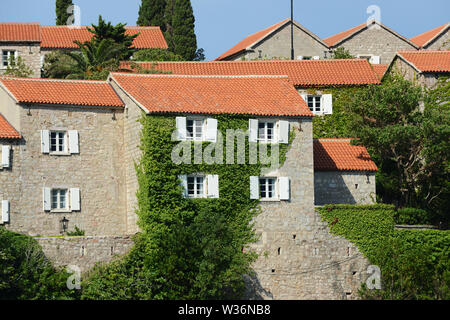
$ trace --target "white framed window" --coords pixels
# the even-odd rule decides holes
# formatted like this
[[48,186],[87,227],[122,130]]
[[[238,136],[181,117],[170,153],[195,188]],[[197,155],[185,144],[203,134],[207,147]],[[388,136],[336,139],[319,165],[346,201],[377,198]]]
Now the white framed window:
[[307,103],[310,110],[311,111],[314,113],[323,113],[321,101],[322,100],[322,96],[318,95],[308,95],[307,98]]
[[290,181],[289,177],[263,177],[252,176],[250,179],[250,199],[258,199],[262,201],[271,201],[290,200]]
[[332,114],[333,105],[332,94],[309,94],[303,93],[301,95],[307,104],[310,111],[314,114],[320,115],[325,114]]
[[79,140],[78,131],[74,130],[41,130],[41,153],[47,153],[53,155],[60,155],[79,154]]
[[187,198],[219,198],[219,179],[218,175],[191,174],[191,175],[179,175],[184,191],[184,196]]
[[9,222],[10,210],[10,204],[8,200],[2,200],[0,203],[0,207],[1,215],[0,224],[8,223]]
[[381,59],[380,56],[378,56],[370,54],[363,54],[361,55],[357,55],[357,57],[361,59],[365,59],[369,61],[372,64],[379,64],[381,63]]
[[2,68],[6,68],[10,63],[11,62],[10,59],[12,58],[16,59],[18,54],[17,51],[11,50],[2,50]]
[[64,211],[68,210],[68,189],[51,189],[51,210],[53,211],[64,210]]
[[289,121],[284,120],[270,119],[249,119],[249,142],[272,143],[278,143],[289,144]]
[[213,118],[195,117],[176,117],[177,136],[177,140],[180,141],[190,140],[191,141],[200,141],[217,142],[217,120]]

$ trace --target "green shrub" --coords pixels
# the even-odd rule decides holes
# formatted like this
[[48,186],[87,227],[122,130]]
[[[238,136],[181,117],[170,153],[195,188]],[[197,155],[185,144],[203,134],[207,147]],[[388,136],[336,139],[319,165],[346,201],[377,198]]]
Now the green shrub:
[[427,211],[421,209],[415,208],[403,208],[398,210],[395,216],[395,221],[397,224],[410,225],[424,225],[431,224],[431,220],[428,215]]

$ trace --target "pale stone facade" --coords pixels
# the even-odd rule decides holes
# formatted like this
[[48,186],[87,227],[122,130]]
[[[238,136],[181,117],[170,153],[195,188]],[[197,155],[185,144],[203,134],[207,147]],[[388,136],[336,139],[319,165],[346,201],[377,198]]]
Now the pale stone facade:
[[445,32],[443,32],[437,37],[430,42],[426,47],[422,48],[424,50],[450,50],[450,28],[447,28]]
[[[31,77],[37,78],[41,78],[41,60],[41,50],[39,42],[22,43],[10,42],[0,42],[0,61],[2,61],[3,51],[12,51],[17,52],[17,57],[21,57],[26,65],[33,71]],[[4,74],[6,69],[2,64],[0,67],[0,75]]]

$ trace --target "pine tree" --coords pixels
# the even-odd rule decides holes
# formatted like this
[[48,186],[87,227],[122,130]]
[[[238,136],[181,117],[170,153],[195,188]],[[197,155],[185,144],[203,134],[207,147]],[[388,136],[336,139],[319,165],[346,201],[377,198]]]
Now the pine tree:
[[168,41],[169,49],[175,53],[181,55],[187,60],[192,60],[196,57],[197,45],[196,37],[194,29],[195,25],[195,20],[192,7],[190,0],[169,0],[166,9],[166,20],[169,25],[170,23],[171,28],[167,28],[167,33],[169,33]]
[[56,0],[56,25],[66,25],[70,15],[67,11],[68,8],[73,5],[73,4],[72,0]]
[[139,11],[139,16],[137,22],[137,26],[159,26],[164,33],[166,29],[165,15],[166,0],[142,0],[141,5]]

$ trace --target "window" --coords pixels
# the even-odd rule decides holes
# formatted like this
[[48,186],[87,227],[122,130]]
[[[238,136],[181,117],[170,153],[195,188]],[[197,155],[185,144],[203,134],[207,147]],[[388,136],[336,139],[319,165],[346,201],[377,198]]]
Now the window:
[[321,103],[321,96],[317,95],[308,95],[307,97],[307,101],[309,109],[314,113],[318,113],[322,112]]
[[188,140],[201,141],[203,140],[203,136],[204,130],[203,131],[204,125],[204,120],[201,120],[187,119],[186,123],[187,139]]
[[312,56],[303,56],[303,60],[312,60]]
[[259,121],[258,124],[258,141],[263,142],[275,142],[275,136],[274,131],[275,123],[270,121]]
[[188,176],[187,179],[187,185],[188,197],[191,198],[201,198],[205,197],[205,177],[203,176]]
[[63,153],[67,152],[66,133],[65,131],[54,131],[50,132],[50,152],[55,153]]
[[67,210],[68,208],[68,201],[67,197],[68,191],[67,189],[52,189],[51,192],[51,210]]
[[276,182],[276,178],[260,178],[259,180],[260,194],[260,198],[263,199],[272,199],[276,198],[275,193]]
[[15,59],[16,55],[16,51],[8,50],[3,50],[2,53],[2,67],[5,68],[10,64],[10,59],[11,57]]

